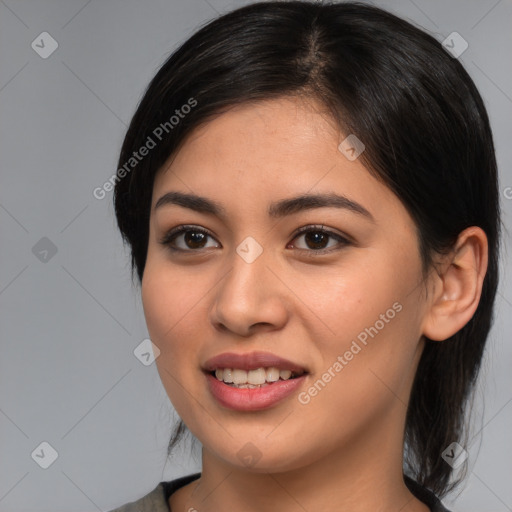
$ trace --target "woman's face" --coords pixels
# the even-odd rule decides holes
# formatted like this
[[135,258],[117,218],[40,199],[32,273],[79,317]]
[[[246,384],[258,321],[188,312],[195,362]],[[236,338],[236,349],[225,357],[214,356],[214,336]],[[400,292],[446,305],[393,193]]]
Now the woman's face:
[[[288,98],[237,107],[195,130],[169,165],[158,173],[154,184],[147,259],[142,282],[142,298],[150,337],[161,353],[156,361],[164,387],[181,418],[205,447],[205,456],[227,466],[249,467],[253,471],[285,471],[314,463],[330,455],[376,459],[384,441],[394,451],[400,445],[408,397],[422,347],[422,321],[426,308],[415,224],[399,200],[389,189],[372,177],[351,150],[337,148],[348,134],[342,135],[315,104]],[[188,230],[173,237],[168,232],[186,224]],[[298,376],[289,380],[287,369],[294,369]]]

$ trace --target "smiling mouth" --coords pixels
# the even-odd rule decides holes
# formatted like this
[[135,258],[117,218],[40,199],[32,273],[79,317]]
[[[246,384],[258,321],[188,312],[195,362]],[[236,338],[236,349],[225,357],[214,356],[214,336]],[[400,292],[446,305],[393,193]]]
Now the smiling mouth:
[[275,367],[261,367],[256,369],[247,371],[242,369],[232,368],[218,368],[208,373],[213,376],[218,380],[231,387],[242,389],[256,389],[268,386],[280,381],[285,381],[297,378],[305,374],[305,371],[296,371],[279,369]]

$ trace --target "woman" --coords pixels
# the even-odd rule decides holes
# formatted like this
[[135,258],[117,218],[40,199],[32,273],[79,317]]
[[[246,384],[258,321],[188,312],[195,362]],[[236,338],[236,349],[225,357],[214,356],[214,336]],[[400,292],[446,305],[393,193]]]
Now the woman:
[[446,510],[439,499],[455,486],[465,458],[466,405],[477,376],[491,322],[498,277],[499,217],[496,164],[491,130],[482,99],[462,65],[431,36],[381,9],[358,3],[262,2],[238,9],[207,24],[174,52],[152,80],[131,122],[120,155],[114,202],[119,228],[131,251],[133,268],[140,280],[144,311],[160,377],[181,420],[169,445],[170,450],[187,427],[202,444],[202,473],[159,484],[150,494],[116,511],[332,510],[425,512]]

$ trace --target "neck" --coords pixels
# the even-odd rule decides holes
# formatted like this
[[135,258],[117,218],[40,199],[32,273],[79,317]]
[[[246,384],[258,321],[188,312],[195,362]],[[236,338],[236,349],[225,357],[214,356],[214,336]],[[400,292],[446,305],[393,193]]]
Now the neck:
[[429,512],[428,507],[416,498],[408,489],[403,481],[402,466],[403,435],[392,421],[387,427],[381,423],[373,432],[361,432],[342,448],[299,468],[277,473],[268,472],[236,467],[203,448],[203,466],[200,478],[188,486],[188,491],[180,494],[179,507],[173,508],[179,502],[171,503],[172,510],[197,510],[201,512],[214,512],[226,510],[243,510],[247,512],[278,509],[282,512],[289,512],[321,510],[325,512],[348,510],[352,512],[374,511],[385,512]]

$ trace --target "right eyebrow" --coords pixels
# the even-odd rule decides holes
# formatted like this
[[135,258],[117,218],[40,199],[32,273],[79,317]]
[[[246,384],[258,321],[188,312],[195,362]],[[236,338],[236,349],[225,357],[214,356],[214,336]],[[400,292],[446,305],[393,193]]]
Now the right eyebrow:
[[159,208],[165,205],[173,204],[202,213],[207,213],[219,216],[224,216],[226,212],[224,207],[223,207],[218,203],[212,200],[193,194],[178,192],[168,192],[159,198],[154,207],[155,212]]

